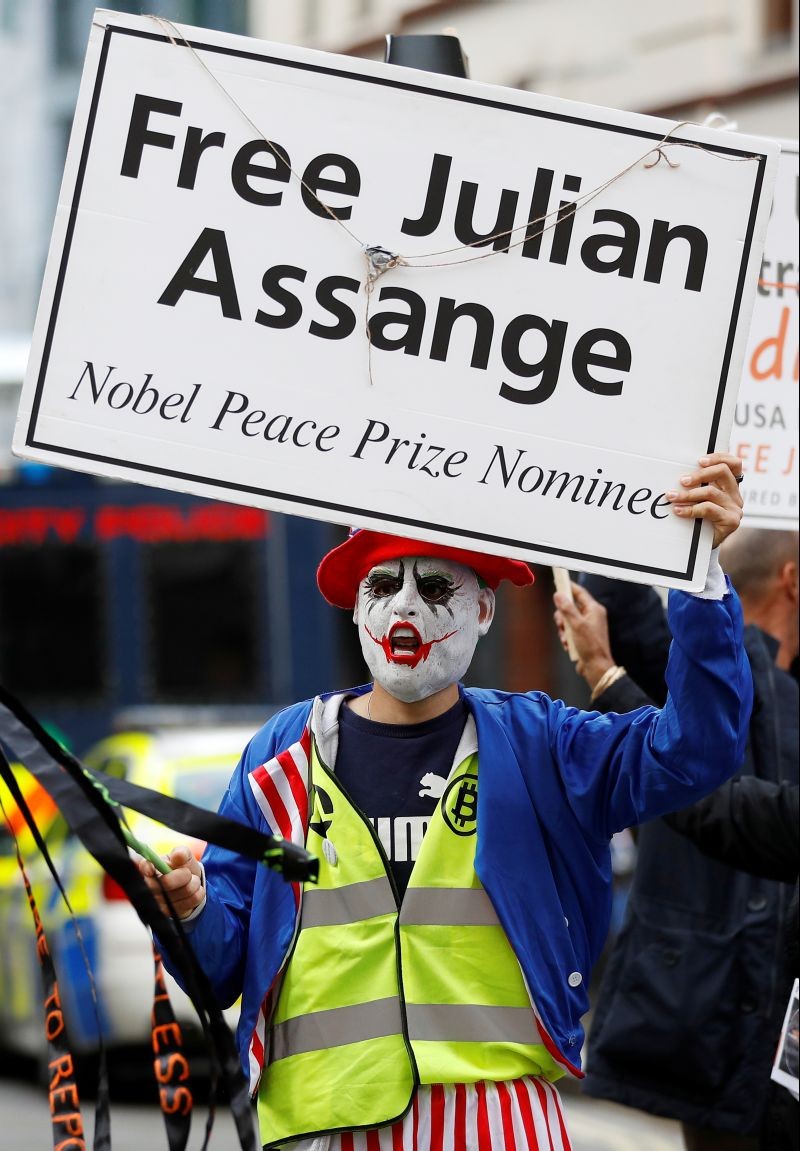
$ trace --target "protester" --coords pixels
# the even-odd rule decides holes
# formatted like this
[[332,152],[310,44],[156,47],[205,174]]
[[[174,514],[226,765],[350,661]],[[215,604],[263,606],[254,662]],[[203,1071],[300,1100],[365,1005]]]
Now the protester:
[[[727,779],[742,760],[752,685],[742,649],[740,608],[713,555],[705,592],[696,596],[677,591],[670,598],[673,644],[666,706],[623,717],[580,712],[537,692],[514,694],[461,686],[479,638],[490,628],[498,582],[530,583],[532,572],[523,562],[361,530],[324,556],[317,583],[328,602],[352,612],[372,683],[292,706],[270,720],[247,746],[220,808],[226,815],[305,843],[320,859],[319,886],[298,890],[259,865],[212,846],[204,853],[204,871],[184,847],[170,853],[171,873],[160,879],[146,860],[139,865],[158,899],[169,898],[223,1004],[242,996],[239,1038],[243,1062],[257,1098],[262,1141],[269,1148],[335,1151],[378,1148],[570,1148],[554,1082],[567,1071],[579,1077],[588,981],[607,932],[611,894],[610,837],[616,830],[685,805]],[[708,456],[670,497],[677,514],[709,520],[717,546],[741,520],[737,458]],[[719,752],[712,761],[704,752],[711,738]]]
[[[783,941],[793,919],[785,885],[757,879],[710,860],[668,827],[669,820],[657,820],[638,829],[636,866],[624,926],[608,958],[589,1037],[585,1093],[680,1121],[689,1151],[777,1150],[759,1135],[770,1088],[769,1072],[786,1003]],[[773,784],[798,781],[798,687],[789,670],[798,653],[798,534],[741,529],[721,549],[722,562],[741,596],[746,624],[744,641],[753,672],[755,700],[743,773]],[[593,577],[583,577],[573,606],[557,595],[556,621],[564,637],[567,624],[579,657],[576,666],[592,689],[593,705],[603,712],[626,712],[649,702],[647,692],[657,699],[663,691],[669,637],[660,600],[654,590]],[[717,756],[714,740],[708,741],[709,757]]]
[[[800,789],[797,784],[773,783],[751,776],[744,776],[729,781],[709,796],[683,811],[664,817],[669,826],[687,837],[706,855],[753,875],[793,885],[783,938],[783,970],[779,972],[776,997],[782,1015],[788,1002],[795,980],[800,972],[800,946],[798,938],[798,872],[800,868]],[[767,1102],[759,1136],[759,1147],[764,1151],[797,1151],[800,1146],[800,1114],[796,1098],[782,1085],[770,1081],[767,1092]],[[777,1031],[773,1038],[773,1050],[779,1036]],[[797,1078],[797,1066],[792,1070]]]

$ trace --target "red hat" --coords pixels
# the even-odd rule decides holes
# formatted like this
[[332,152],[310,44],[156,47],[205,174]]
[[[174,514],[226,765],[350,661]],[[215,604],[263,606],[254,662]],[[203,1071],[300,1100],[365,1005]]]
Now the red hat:
[[317,570],[318,587],[326,600],[334,606],[352,610],[355,605],[359,583],[371,568],[380,562],[411,555],[439,557],[460,563],[472,569],[485,584],[494,589],[506,578],[518,587],[533,583],[534,577],[529,566],[525,562],[435,543],[418,541],[399,536],[380,533],[365,529],[351,529],[349,538],[324,556]]

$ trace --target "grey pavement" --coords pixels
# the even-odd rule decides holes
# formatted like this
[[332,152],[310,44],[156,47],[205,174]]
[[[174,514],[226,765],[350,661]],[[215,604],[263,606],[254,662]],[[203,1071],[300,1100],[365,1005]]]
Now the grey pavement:
[[[570,1090],[562,1095],[574,1151],[682,1151],[682,1144],[675,1124],[618,1106],[584,1098]],[[0,1151],[50,1151],[53,1146],[46,1095],[42,1087],[6,1078],[0,1080]],[[139,1103],[113,1103],[112,1108],[112,1129],[113,1151],[166,1151],[167,1143],[160,1113],[155,1105]],[[223,1108],[218,1112],[211,1141],[211,1151],[234,1151],[238,1146],[234,1126],[228,1111]],[[198,1108],[194,1117],[190,1147],[200,1147],[207,1111]],[[81,1105],[88,1134],[93,1130],[93,1103],[89,1100]],[[91,1148],[91,1139],[87,1138],[87,1148]]]

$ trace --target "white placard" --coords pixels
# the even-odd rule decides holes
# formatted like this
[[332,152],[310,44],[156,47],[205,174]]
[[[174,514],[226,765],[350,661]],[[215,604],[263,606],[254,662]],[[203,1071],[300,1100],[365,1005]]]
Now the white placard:
[[[663,495],[708,450],[727,447],[761,255],[778,152],[777,144],[452,78],[108,12],[97,12],[92,30],[14,444],[17,454],[84,470],[328,520],[670,586],[701,587],[712,533],[672,515]],[[379,246],[405,259],[365,291],[368,246]],[[513,227],[513,236],[473,245]]]
[[742,492],[745,503],[745,524],[750,527],[798,530],[798,440],[800,431],[798,413],[798,275],[800,268],[798,217],[798,141],[780,140],[781,152],[769,225],[732,434],[732,447],[743,459],[746,480]]

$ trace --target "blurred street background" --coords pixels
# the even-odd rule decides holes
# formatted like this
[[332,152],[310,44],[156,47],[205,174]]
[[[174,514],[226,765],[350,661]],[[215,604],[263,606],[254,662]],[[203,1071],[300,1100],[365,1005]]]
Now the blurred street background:
[[[92,0],[0,0],[0,433],[0,679],[38,715],[56,726],[79,753],[121,724],[175,718],[176,709],[203,707],[205,719],[262,719],[265,710],[362,676],[356,635],[344,613],[330,613],[312,585],[316,560],[344,533],[336,527],[146,488],[99,481],[88,475],[14,460],[10,444],[93,8]],[[460,39],[474,80],[682,120],[700,121],[715,113],[749,133],[797,137],[798,0],[676,0],[665,6],[632,0],[436,0],[428,3],[378,0],[120,0],[115,8],[362,57],[382,59],[386,33],[455,33]],[[552,630],[550,569],[544,568],[532,592],[502,589],[499,621],[473,661],[471,680],[514,690],[532,685],[581,704],[581,691]]]
[[[345,535],[342,528],[20,461],[11,455],[12,434],[92,13],[92,0],[0,0],[0,680],[69,747],[94,766],[214,807],[245,739],[274,709],[364,676],[357,636],[346,613],[329,611],[317,591],[313,575],[320,557]],[[798,0],[673,0],[665,5],[628,0],[321,0],[117,0],[113,8],[371,59],[383,59],[386,33],[451,33],[460,38],[473,80],[698,123],[715,113],[746,133],[797,138]],[[0,822],[0,1149],[40,1151],[51,1141],[46,1094],[35,1082],[42,1054],[40,993],[30,918],[9,836]],[[535,687],[579,705],[588,701],[552,626],[551,569],[542,568],[532,591],[503,587],[497,625],[475,654],[468,681],[513,690]],[[141,1065],[147,1075],[149,952],[144,934],[124,946],[128,907],[109,883],[90,870],[45,797],[30,788],[28,794],[71,888],[84,933],[102,963],[108,937],[131,958],[124,1009],[107,1019],[109,1039],[141,1044]],[[563,1093],[577,1151],[678,1151],[677,1126],[585,1098],[572,1088]],[[112,1114],[115,1151],[166,1146],[159,1109],[140,1088],[121,1097]],[[74,939],[29,841],[31,870],[50,940],[75,959]],[[618,889],[612,928],[618,927],[636,854],[631,838],[617,842]],[[212,1147],[233,1148],[233,1128],[223,1108]],[[85,1021],[85,1002],[73,1003],[74,1019]],[[204,732],[202,752],[193,748],[189,735]]]
[[[683,1145],[677,1124],[612,1104],[582,1098],[574,1090],[564,1090],[562,1096],[574,1151],[680,1151]],[[49,1146],[50,1125],[44,1089],[4,1079],[0,1081],[0,1131],[14,1131],[13,1143],[0,1141],[0,1145],[16,1151],[42,1151]],[[161,1114],[154,1104],[141,1101],[143,1090],[126,1092],[127,1098],[115,1103],[112,1110],[112,1135],[114,1151],[139,1151],[145,1146],[153,1149],[167,1146]],[[237,1146],[235,1128],[228,1110],[222,1106],[215,1118],[211,1147],[229,1151]],[[198,1108],[193,1117],[191,1147],[200,1147],[208,1111],[204,1108]],[[84,1118],[89,1133],[93,1132],[92,1105],[90,1101],[83,1105]]]

